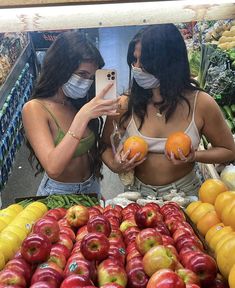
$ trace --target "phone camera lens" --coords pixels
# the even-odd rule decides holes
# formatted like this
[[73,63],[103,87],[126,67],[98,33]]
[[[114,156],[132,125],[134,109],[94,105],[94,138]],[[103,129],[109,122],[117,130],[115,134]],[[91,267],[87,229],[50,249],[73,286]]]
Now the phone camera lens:
[[115,75],[115,72],[111,72],[111,75]]
[[107,77],[110,78],[111,76],[111,74],[107,74]]
[[113,76],[112,75],[111,80],[115,80],[115,77]]

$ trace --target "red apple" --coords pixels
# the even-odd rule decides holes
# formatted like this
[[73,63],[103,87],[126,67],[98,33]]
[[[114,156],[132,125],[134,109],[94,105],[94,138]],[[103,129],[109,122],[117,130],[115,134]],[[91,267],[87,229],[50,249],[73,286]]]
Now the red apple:
[[71,228],[67,227],[63,226],[65,227],[61,227],[60,229],[60,233],[63,234],[67,234],[72,241],[75,242],[76,238],[75,234],[73,230]]
[[210,288],[229,288],[229,287],[226,281],[222,279],[217,278],[211,282],[207,287]]
[[128,243],[128,245],[126,247],[126,254],[130,253],[132,250],[137,250],[135,241],[134,243]]
[[60,210],[54,209],[52,209],[48,211],[44,214],[44,218],[45,217],[47,216],[52,218],[58,221],[59,220],[62,218],[63,218],[61,213]]
[[49,268],[56,271],[64,278],[64,274],[63,269],[60,268],[56,263],[52,262],[43,262],[45,263],[40,263],[42,264],[38,265],[36,270],[35,273],[38,273],[39,270],[43,270],[44,272],[44,270]]
[[66,234],[64,233],[60,233],[59,235],[59,239],[57,243],[57,244],[61,244],[65,246],[70,250],[68,251],[71,251],[73,247],[73,242],[70,237]]
[[192,246],[188,247],[190,246],[186,246],[182,248],[179,253],[179,259],[182,263],[183,259],[185,259],[185,255],[189,253],[187,252],[191,252],[196,251],[201,252],[201,250],[196,246]]
[[87,225],[85,225],[79,228],[77,233],[76,236],[76,241],[82,240],[84,237],[84,236],[88,234],[87,227]]
[[145,206],[141,208],[135,213],[135,220],[137,225],[140,229],[147,228],[155,227],[158,221],[163,221],[163,217],[162,216],[158,210],[151,207],[145,207]]
[[[201,288],[201,286],[199,286],[196,284],[186,284],[186,288]],[[212,287],[214,288],[214,286]]]
[[58,221],[58,224],[61,230],[62,227],[66,227],[71,228],[66,219],[67,218],[63,218]]
[[45,217],[40,219],[34,224],[33,229],[33,233],[37,234],[39,233],[44,235],[49,238],[50,242],[53,243],[57,242],[59,239],[59,233],[60,231],[59,226],[57,221],[50,217]]
[[81,251],[84,256],[87,260],[101,260],[105,259],[108,255],[109,248],[110,244],[108,238],[102,233],[97,232],[93,233],[89,233],[82,239],[81,246]]
[[154,208],[154,209],[159,211],[160,213],[160,207],[157,203],[151,202],[146,204],[145,203],[145,207],[149,207]]
[[143,255],[152,248],[152,247],[157,246],[162,244],[162,238],[160,233],[158,232],[153,228],[146,228],[139,232],[139,233],[136,238],[136,246],[139,252]]
[[6,263],[5,269],[8,269],[12,271],[16,271],[20,273],[25,279],[27,283],[29,283],[32,273],[32,268],[30,264],[26,262],[22,257],[22,259],[18,258],[19,259],[15,258]]
[[23,275],[19,272],[15,270],[11,270],[7,268],[0,272],[0,284],[5,285],[7,287],[9,285],[16,285],[22,287],[26,287],[26,281]]
[[124,287],[116,283],[110,283],[100,286],[100,288],[122,288]]
[[156,231],[163,235],[165,235],[170,236],[170,232],[167,227],[165,223],[160,221],[156,223],[155,227],[154,227]]
[[37,282],[30,286],[30,288],[56,288],[58,287],[53,284],[43,281],[38,281],[40,282]]
[[213,281],[215,280],[217,273],[217,266],[215,260],[210,256],[204,253],[194,251],[196,252],[189,252],[185,254],[183,259],[182,260],[182,264],[183,264],[185,268],[189,269],[198,275],[201,284],[204,285],[208,285]]
[[48,261],[48,262],[52,262],[56,264],[62,269],[64,269],[64,268],[66,264],[66,257],[62,254],[58,254],[52,251],[50,254]]
[[163,245],[159,245],[152,248],[145,254],[143,258],[143,262],[144,270],[149,277],[150,277],[157,271],[165,268],[174,269],[176,265],[177,259],[173,252],[167,247],[161,246]]
[[183,235],[179,237],[175,243],[175,245],[178,251],[182,251],[180,250],[184,247],[187,247],[196,246],[202,251],[204,250],[203,245],[199,239],[195,236]]
[[163,213],[168,210],[171,209],[169,210],[173,210],[176,211],[174,210],[179,211],[182,209],[174,202],[170,202],[172,203],[167,202],[169,203],[164,204],[160,209],[162,213]]
[[86,276],[75,274],[73,274],[65,278],[60,287],[61,288],[75,288],[84,287],[91,284],[91,281],[85,277]]
[[131,220],[126,220],[122,221],[121,225],[120,226],[120,230],[122,233],[130,227],[135,226],[137,226],[135,220],[133,219]]
[[184,227],[180,227],[179,229],[175,230],[172,236],[172,237],[174,240],[175,241],[182,236],[186,236],[184,235],[191,236],[195,236],[195,234],[191,229]]
[[21,249],[21,253],[23,257],[27,262],[32,263],[38,263],[46,261],[48,259],[51,249],[51,243],[49,239],[45,236],[41,234],[30,234],[22,243]]
[[87,225],[87,229],[89,233],[94,232],[98,232],[102,233],[106,236],[109,237],[109,236],[111,232],[111,226],[107,218],[103,215],[98,215],[89,219]]
[[110,218],[109,216],[109,221],[112,228],[113,229],[119,229],[120,223],[120,219],[116,218],[118,217],[111,216]]
[[165,235],[160,235],[162,236],[162,240],[164,247],[166,245],[170,245],[174,246],[175,244],[173,238],[169,236]]
[[50,254],[52,255],[56,255],[61,256],[59,255],[64,255],[67,260],[70,254],[70,250],[63,244],[55,244],[53,245],[52,246]]
[[185,221],[176,221],[176,219],[172,218],[165,220],[165,223],[167,226],[172,235],[173,235],[173,233],[177,230],[182,228],[183,227],[190,229],[194,234],[194,232],[192,228],[189,223],[188,223]]
[[117,210],[113,209],[111,210],[105,211],[103,214],[105,217],[109,219],[109,217],[116,217],[120,222],[122,218],[122,214]]
[[110,204],[108,205],[104,208],[103,212],[105,212],[109,210],[114,210],[112,209],[116,210],[121,213],[123,209],[120,205],[111,204],[113,205]]
[[180,269],[179,268],[176,272],[184,282],[186,284],[195,284],[200,285],[200,282],[198,276],[192,271],[188,269],[184,268]]
[[115,246],[119,248],[121,248],[125,249],[125,245],[123,241],[119,239],[115,239],[111,238],[113,239],[109,239],[109,244]]
[[101,213],[102,214],[104,210],[104,208],[99,205],[97,205],[93,206],[93,207],[98,209]]
[[161,269],[153,274],[149,281],[147,285],[147,288],[185,288],[185,285],[182,279],[173,271],[169,269]]
[[64,271],[65,275],[65,277],[68,277],[69,275],[76,274],[86,276],[88,280],[91,277],[90,272],[90,267],[89,269],[90,262],[85,259],[79,258],[74,258],[69,261],[68,262]]
[[131,260],[127,263],[126,270],[128,278],[128,287],[131,288],[145,288],[148,282],[148,277],[144,271],[142,261],[142,259],[136,258],[132,258],[132,260]]
[[77,205],[70,207],[67,211],[66,216],[67,222],[68,222],[70,226],[75,227],[80,227],[86,224],[87,224],[89,217],[89,209],[84,206],[78,205]]
[[123,232],[123,234],[124,238],[129,236],[129,235],[133,234],[137,235],[140,231],[140,230],[137,226],[133,226],[128,228]]
[[123,264],[123,267],[125,263],[125,259],[126,253],[125,249],[114,246],[115,245],[110,245],[110,247],[108,253],[108,258],[111,259],[115,259],[121,263],[122,266]]
[[93,217],[93,216],[102,215],[99,209],[94,207],[90,207],[88,208],[89,212],[89,219]]
[[63,279],[63,275],[62,275],[56,270],[49,267],[42,269],[37,269],[33,275],[32,279],[31,280],[31,285],[32,285],[37,282],[41,281],[46,282],[56,287],[60,287],[59,286]]
[[112,229],[110,235],[109,236],[109,240],[112,239],[118,239],[123,240],[122,232],[121,232],[119,228],[115,229]]
[[141,259],[141,261],[143,257],[142,256],[137,249],[135,250],[133,250],[127,254],[126,261],[127,262],[129,262],[131,259],[136,258]]
[[126,287],[127,283],[127,276],[124,268],[120,266],[116,265],[116,263],[115,261],[113,262],[109,260],[104,260],[98,267],[98,271],[97,269],[98,275],[98,280],[99,286],[101,286],[110,283],[116,283],[122,286],[122,287]]

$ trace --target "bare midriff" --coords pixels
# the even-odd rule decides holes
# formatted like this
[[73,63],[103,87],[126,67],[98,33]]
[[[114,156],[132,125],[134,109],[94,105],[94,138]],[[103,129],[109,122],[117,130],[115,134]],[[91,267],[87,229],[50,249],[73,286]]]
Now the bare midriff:
[[146,160],[140,165],[136,167],[135,172],[136,177],[142,182],[149,185],[156,186],[166,185],[178,180],[185,176],[192,171],[193,167],[194,167],[194,163],[184,163],[181,165],[173,165],[172,162],[167,159],[165,155],[153,153],[149,153]]
[[83,155],[72,159],[64,171],[58,178],[54,179],[55,180],[60,182],[73,183],[77,183],[86,181],[91,175],[90,163],[89,162],[88,155],[87,153]]

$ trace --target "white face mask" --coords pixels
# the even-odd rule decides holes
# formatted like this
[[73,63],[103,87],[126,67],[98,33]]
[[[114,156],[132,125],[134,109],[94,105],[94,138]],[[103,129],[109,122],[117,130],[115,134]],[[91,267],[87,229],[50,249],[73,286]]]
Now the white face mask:
[[135,80],[139,86],[145,89],[151,89],[156,88],[160,86],[160,82],[158,78],[157,78],[153,75],[149,73],[145,72],[140,68],[132,66],[132,73]]
[[68,82],[63,85],[62,88],[63,91],[66,96],[73,99],[80,99],[86,97],[87,93],[89,90],[93,82],[93,80],[83,78],[75,74],[72,74],[72,75],[68,81]]

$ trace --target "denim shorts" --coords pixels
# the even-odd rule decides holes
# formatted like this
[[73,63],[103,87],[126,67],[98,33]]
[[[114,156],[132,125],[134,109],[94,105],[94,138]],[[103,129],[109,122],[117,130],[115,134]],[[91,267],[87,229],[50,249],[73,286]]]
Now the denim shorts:
[[195,170],[194,170],[190,172],[190,173],[178,180],[169,184],[160,186],[154,186],[146,184],[142,182],[136,177],[135,176],[134,184],[133,186],[129,186],[127,190],[125,189],[126,191],[130,190],[140,192],[144,198],[145,197],[152,196],[157,197],[161,197],[168,193],[172,190],[177,190],[178,193],[183,192],[184,192],[186,196],[198,196],[198,191],[202,183],[197,174]]
[[93,174],[90,178],[83,182],[77,183],[70,183],[60,182],[52,179],[45,173],[37,191],[37,196],[45,196],[55,194],[74,194],[87,193],[85,194],[93,193],[100,194],[100,186],[99,182],[95,177]]

